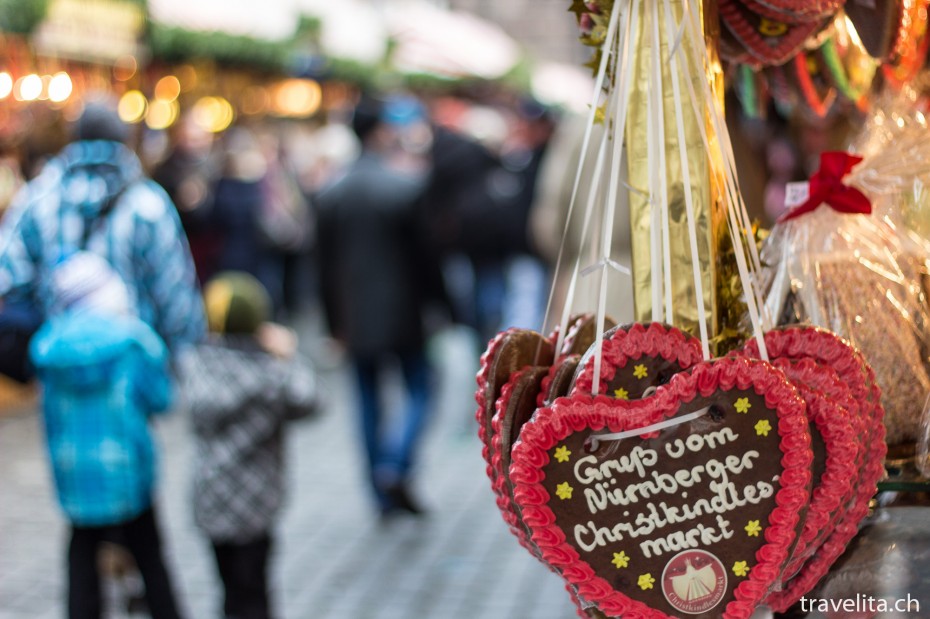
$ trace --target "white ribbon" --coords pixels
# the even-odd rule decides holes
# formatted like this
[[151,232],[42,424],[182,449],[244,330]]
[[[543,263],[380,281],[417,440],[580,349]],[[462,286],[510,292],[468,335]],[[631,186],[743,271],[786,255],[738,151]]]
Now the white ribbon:
[[[581,183],[584,165],[588,156],[588,151],[595,122],[596,113],[605,82],[609,60],[613,52],[617,29],[623,12],[617,5],[611,13],[604,42],[601,48],[601,57],[592,95],[590,109],[588,115],[585,133],[583,137],[579,159],[574,180],[564,228],[556,261],[555,273],[560,269],[568,236],[569,228]],[[548,320],[556,288],[553,280],[544,316],[544,325]],[[559,346],[567,325],[568,314],[564,315],[559,332]],[[602,166],[600,155],[596,164],[596,170],[600,170]],[[566,306],[570,306],[570,296],[566,301]],[[596,191],[596,185],[592,190],[592,196]],[[571,286],[572,293],[575,288]],[[575,278],[573,273],[573,283]]]
[[619,441],[628,438],[636,437],[673,427],[696,420],[704,416],[709,412],[711,407],[709,406],[691,413],[671,418],[651,425],[636,429],[616,433],[594,434],[589,437],[591,451],[596,450],[601,442]]

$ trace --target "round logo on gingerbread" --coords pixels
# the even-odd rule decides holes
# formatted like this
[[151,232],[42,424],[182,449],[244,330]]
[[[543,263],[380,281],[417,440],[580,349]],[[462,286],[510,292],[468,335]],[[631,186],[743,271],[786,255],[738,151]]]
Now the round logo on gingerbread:
[[721,561],[711,553],[701,550],[688,550],[675,555],[666,565],[663,571],[661,584],[663,593],[666,599],[677,611],[687,614],[700,614],[712,609],[720,603],[727,589],[727,574]]

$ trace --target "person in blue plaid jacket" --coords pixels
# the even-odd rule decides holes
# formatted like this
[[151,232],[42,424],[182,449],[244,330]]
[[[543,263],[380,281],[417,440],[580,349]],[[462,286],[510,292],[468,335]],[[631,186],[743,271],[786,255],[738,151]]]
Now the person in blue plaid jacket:
[[[72,522],[68,599],[70,619],[101,617],[102,610],[95,564],[96,549],[101,541],[114,541],[133,551],[146,585],[152,619],[173,619],[179,616],[162,561],[152,498],[155,468],[154,450],[146,428],[147,415],[170,405],[159,386],[167,389],[171,381],[164,363],[179,351],[202,340],[206,334],[206,318],[189,248],[176,209],[163,190],[145,176],[136,154],[126,145],[130,129],[120,121],[112,102],[90,100],[73,129],[74,140],[46,164],[39,175],[20,190],[0,224],[0,303],[30,303],[47,323],[34,338],[32,358],[43,387],[50,453],[63,508]],[[135,317],[134,327],[128,328],[124,321],[84,323],[66,329],[57,318],[64,309],[54,287],[55,273],[79,252],[102,259],[125,287],[123,315]],[[98,477],[84,476],[86,462],[96,463]],[[116,463],[130,457],[132,466],[125,470]],[[118,510],[113,504],[119,490],[122,503]],[[66,360],[71,364],[67,371],[59,371]],[[80,280],[78,290],[92,282]]]
[[41,173],[18,193],[0,225],[0,299],[30,302],[47,317],[53,303],[48,276],[56,265],[76,251],[84,249],[105,257],[129,288],[132,312],[156,331],[173,353],[185,345],[199,342],[206,336],[206,320],[190,251],[175,207],[160,186],[145,177],[138,157],[125,143],[130,133],[111,106],[100,102],[90,102],[75,126],[76,139],[46,164]]

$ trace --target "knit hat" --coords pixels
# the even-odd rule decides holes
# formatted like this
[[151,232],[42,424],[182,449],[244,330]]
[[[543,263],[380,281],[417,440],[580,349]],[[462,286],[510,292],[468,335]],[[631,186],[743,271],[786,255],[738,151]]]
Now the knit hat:
[[53,314],[65,311],[92,311],[109,315],[125,315],[131,313],[132,307],[129,291],[124,281],[105,259],[98,255],[87,251],[80,251],[73,254],[63,261],[51,272],[51,290],[53,298]]
[[381,125],[384,106],[380,100],[364,94],[354,109],[351,124],[352,128],[361,143],[363,142]]
[[204,291],[205,306],[210,330],[217,333],[234,334],[254,334],[261,324],[269,319],[271,304],[269,295],[263,285],[255,277],[243,272],[223,272],[211,279],[206,285]]
[[95,100],[86,103],[83,110],[74,127],[74,140],[105,140],[125,143],[129,137],[129,128],[119,117],[116,106],[104,100]]

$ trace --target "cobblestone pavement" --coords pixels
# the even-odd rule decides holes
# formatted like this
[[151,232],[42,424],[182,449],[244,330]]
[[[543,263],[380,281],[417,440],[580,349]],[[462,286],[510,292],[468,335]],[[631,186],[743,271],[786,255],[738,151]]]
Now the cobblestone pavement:
[[[362,484],[348,375],[338,364],[322,364],[321,379],[330,402],[322,418],[293,426],[287,440],[291,497],[279,524],[272,573],[274,599],[280,619],[569,619],[576,616],[560,580],[520,548],[497,512],[487,479],[474,426],[472,396],[478,352],[464,335],[451,331],[438,341],[434,351],[439,387],[432,423],[424,443],[416,490],[430,510],[428,517],[378,522]],[[63,616],[64,584],[63,555],[66,531],[51,488],[39,415],[27,409],[13,416],[0,416],[0,619],[57,619]],[[844,560],[845,566],[824,588],[823,597],[849,600],[864,592],[891,599],[913,596],[922,604],[930,603],[930,535],[926,526],[926,506],[883,509]],[[162,449],[162,480],[159,506],[169,562],[189,619],[218,619],[219,590],[208,547],[193,525],[189,502],[190,443],[185,415],[179,411],[156,425]],[[882,619],[927,616],[919,612],[878,614]],[[107,619],[144,619],[144,615],[111,612]],[[752,619],[765,619],[770,614],[761,608]],[[120,597],[111,582],[110,597]],[[818,612],[809,619],[825,619]]]
[[[436,349],[441,387],[429,433],[425,439],[416,490],[430,511],[426,518],[402,518],[379,524],[361,482],[350,387],[345,371],[338,366],[321,373],[330,402],[323,418],[294,425],[287,440],[291,498],[281,519],[273,561],[273,591],[280,618],[289,619],[531,619],[566,619],[576,616],[560,580],[519,547],[495,508],[472,419],[473,375],[478,358],[464,337],[453,333],[441,339]],[[47,619],[63,617],[64,581],[63,558],[66,531],[51,488],[39,416],[30,412],[0,419],[0,619]],[[218,618],[219,589],[207,545],[193,526],[188,497],[190,443],[185,416],[179,412],[157,424],[162,452],[160,511],[167,551],[180,596],[192,619]],[[114,613],[110,619],[124,619],[127,614]]]

